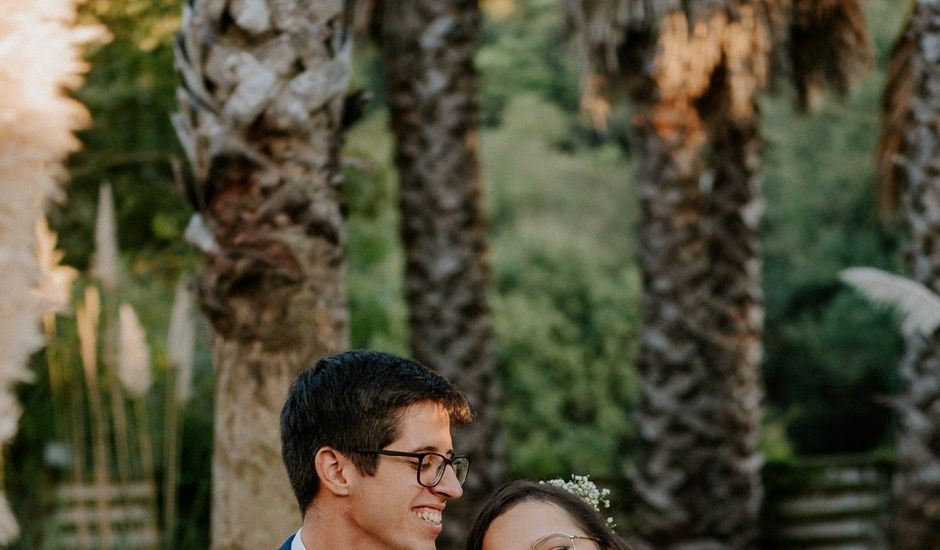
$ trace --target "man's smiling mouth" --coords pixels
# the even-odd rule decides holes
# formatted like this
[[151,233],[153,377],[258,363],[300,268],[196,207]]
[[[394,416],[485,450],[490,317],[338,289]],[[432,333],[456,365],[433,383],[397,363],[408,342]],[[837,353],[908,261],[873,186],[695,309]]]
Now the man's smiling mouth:
[[442,524],[442,514],[440,511],[428,508],[423,508],[413,512],[414,514],[426,522],[433,525],[438,526]]

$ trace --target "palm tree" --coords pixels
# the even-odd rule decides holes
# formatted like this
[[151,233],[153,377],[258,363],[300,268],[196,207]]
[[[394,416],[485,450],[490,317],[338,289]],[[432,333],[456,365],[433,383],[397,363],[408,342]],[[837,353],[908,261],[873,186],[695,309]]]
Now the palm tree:
[[477,107],[474,100],[480,78],[472,63],[479,36],[480,16],[477,2],[470,0],[403,0],[384,10],[378,2],[374,20],[387,80],[387,93],[396,145],[396,162],[400,178],[401,233],[406,257],[406,296],[409,307],[410,347],[415,358],[451,379],[466,393],[476,412],[475,422],[456,435],[461,451],[473,455],[475,466],[466,485],[464,498],[457,504],[446,535],[451,545],[469,529],[476,505],[493,491],[503,474],[497,432],[495,385],[492,378],[495,361],[488,297],[490,278],[486,258],[485,226],[477,148]]
[[344,280],[344,225],[340,207],[340,179],[338,163],[342,101],[350,73],[349,10],[340,0],[251,0],[236,2],[188,0],[184,7],[183,30],[177,38],[177,67],[183,82],[174,123],[195,174],[192,197],[200,213],[191,224],[189,234],[209,255],[197,284],[197,297],[212,325],[216,382],[211,535],[214,549],[272,547],[297,527],[299,515],[285,474],[280,466],[279,413],[288,385],[299,372],[327,353],[348,346],[348,318]]
[[[937,163],[940,153],[940,59],[937,45],[940,35],[940,3],[935,0],[916,0],[904,32],[892,53],[884,102],[883,130],[879,152],[883,204],[888,210],[896,197],[901,197],[903,219],[913,240],[908,254],[913,279],[935,292],[940,291],[940,246],[936,238],[940,231],[940,212],[936,206],[940,200],[940,174]],[[940,396],[940,336],[932,329],[926,337],[907,336],[907,349],[900,367],[905,388],[902,398],[897,401],[901,427],[896,445],[898,468],[894,483],[896,514],[896,547],[901,550],[940,547],[940,479],[936,474],[940,469],[940,410],[936,405]]]
[[802,107],[810,107],[824,84],[844,94],[857,70],[870,64],[870,44],[859,5],[855,0],[733,0],[715,1],[571,0],[566,3],[569,19],[581,42],[589,67],[584,104],[600,120],[610,108],[611,97],[618,92],[629,97],[636,110],[638,192],[642,211],[639,233],[644,290],[644,327],[638,369],[643,385],[638,415],[640,451],[630,472],[636,496],[635,523],[639,536],[655,548],[746,548],[756,538],[762,492],[760,474],[762,459],[758,447],[762,392],[759,381],[763,316],[759,227],[763,208],[761,193],[762,148],[757,100],[776,68],[794,75]]

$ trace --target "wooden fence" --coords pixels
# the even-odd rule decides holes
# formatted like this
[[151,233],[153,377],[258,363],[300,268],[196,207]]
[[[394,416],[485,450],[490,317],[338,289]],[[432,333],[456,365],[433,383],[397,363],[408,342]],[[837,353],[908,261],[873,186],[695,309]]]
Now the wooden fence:
[[[761,550],[888,550],[891,462],[864,456],[798,460],[787,463],[773,463],[765,466],[763,478],[767,491],[762,525],[764,536],[760,546]],[[156,526],[156,498],[153,484],[141,482],[122,485],[71,484],[59,487],[55,493],[56,506],[44,547],[49,550],[114,548],[119,549],[156,548],[159,541]],[[628,514],[629,488],[624,479],[600,479],[596,483],[615,491],[611,498],[616,508],[607,512],[616,518],[624,533],[630,534]],[[101,538],[108,538],[112,544],[103,546]]]
[[[800,458],[787,462],[774,462],[766,465],[763,472],[766,495],[761,525],[762,537],[757,547],[763,550],[887,550],[890,546],[890,481],[893,465],[890,460],[860,455],[822,458]],[[613,516],[619,526],[618,531],[629,538],[633,531],[629,511],[632,496],[628,480],[621,478],[600,478],[593,479],[597,484],[612,490],[611,500],[614,507],[604,514]]]
[[116,549],[156,549],[159,541],[156,525],[156,498],[154,486],[148,482],[121,484],[110,484],[101,486],[89,483],[62,485],[55,491],[55,508],[44,547],[50,550],[111,548]]
[[768,465],[764,473],[767,495],[763,525],[767,542],[761,547],[776,550],[888,550],[890,537],[890,462],[868,457],[840,457],[820,459],[803,459],[796,463]]

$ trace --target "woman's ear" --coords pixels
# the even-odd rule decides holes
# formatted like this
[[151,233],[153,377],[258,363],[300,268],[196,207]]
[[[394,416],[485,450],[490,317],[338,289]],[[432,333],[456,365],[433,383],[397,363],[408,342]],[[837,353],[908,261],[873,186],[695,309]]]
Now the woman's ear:
[[321,447],[315,457],[315,468],[322,488],[337,496],[347,496],[350,491],[350,480],[349,475],[355,466],[346,456],[330,447]]

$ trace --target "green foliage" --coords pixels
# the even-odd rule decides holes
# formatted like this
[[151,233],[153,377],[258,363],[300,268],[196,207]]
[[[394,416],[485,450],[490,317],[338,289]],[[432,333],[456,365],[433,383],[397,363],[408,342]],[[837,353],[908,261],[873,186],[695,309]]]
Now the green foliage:
[[378,349],[407,355],[407,315],[403,292],[403,259],[398,237],[397,185],[392,158],[392,140],[387,128],[387,113],[380,109],[362,121],[347,136],[344,155],[346,159],[344,199],[348,207],[347,230],[347,282],[351,320],[351,347]]
[[476,65],[483,75],[481,102],[484,121],[491,126],[497,124],[504,109],[514,97],[522,93],[532,93],[573,113],[577,111],[580,98],[577,62],[565,46],[564,26],[562,8],[556,0],[520,0],[512,2],[514,10],[502,16],[485,18],[482,43],[476,55]]
[[499,351],[499,376],[505,401],[502,413],[511,471],[517,476],[544,478],[576,472],[604,476],[618,475],[634,435],[629,416],[635,400],[636,384],[632,366],[637,347],[639,275],[632,257],[631,232],[636,210],[628,181],[630,170],[617,149],[605,148],[573,156],[556,147],[572,117],[533,95],[520,95],[507,105],[503,127],[484,134],[482,152],[492,224],[492,264],[497,286],[492,308]]
[[[483,133],[481,154],[491,223],[492,251],[490,261],[496,284],[492,307],[498,346],[499,375],[504,397],[502,416],[506,431],[505,438],[514,474],[527,477],[547,477],[574,472],[616,476],[633,438],[629,415],[635,399],[636,387],[632,366],[637,344],[639,276],[632,258],[631,236],[635,207],[628,181],[630,170],[616,147],[603,147],[578,156],[557,147],[573,123],[572,116],[535,95],[521,95],[507,105],[502,127]],[[407,353],[406,310],[402,296],[403,265],[397,235],[396,188],[384,111],[375,112],[348,135],[345,154],[354,168],[346,169],[346,198],[349,208],[348,275],[353,345]]]
[[[570,52],[564,52],[562,15],[555,0],[515,0],[512,14],[488,18],[477,63],[483,74],[481,150],[495,292],[491,301],[498,348],[498,376],[504,400],[501,410],[512,475],[538,479],[584,472],[606,480],[619,477],[635,442],[630,413],[636,405],[637,382],[633,368],[639,342],[640,277],[634,256],[637,207],[631,184],[632,171],[621,147],[587,129],[578,119],[578,67]],[[817,115],[798,120],[788,98],[772,98],[762,104],[767,148],[764,293],[767,305],[765,375],[769,408],[762,445],[769,458],[788,459],[796,453],[848,452],[883,447],[890,434],[890,415],[880,399],[897,391],[901,342],[891,317],[872,309],[835,280],[838,270],[867,264],[899,272],[900,237],[879,224],[876,216],[871,157],[877,132],[881,78],[870,78],[845,106],[830,105]],[[181,273],[193,271],[199,255],[179,238],[191,213],[174,179],[168,159],[182,156],[168,117],[175,108],[171,36],[180,22],[176,0],[89,0],[85,13],[108,24],[115,40],[89,54],[94,69],[79,98],[91,108],[95,125],[81,135],[86,149],[72,160],[68,201],[51,216],[69,264],[85,268],[92,249],[98,184],[107,179],[114,186],[123,259],[131,278],[121,296],[134,305],[148,330],[157,365],[154,395],[163,395],[166,385],[163,343],[173,280]],[[348,284],[352,345],[407,354],[407,313],[403,297],[403,262],[398,236],[397,187],[382,93],[379,89],[367,117],[348,134],[344,157]],[[194,393],[183,423],[180,523],[175,548],[207,548],[213,389],[207,327],[201,327]],[[20,391],[27,411],[10,457],[8,488],[20,518],[44,518],[51,509],[50,487],[64,476],[43,466],[39,456],[46,442],[60,435],[42,356],[33,358],[38,381]],[[877,0],[867,4],[882,65],[904,14],[893,1]],[[354,81],[370,87],[382,84],[374,51],[362,47]],[[79,366],[73,318],[62,318],[57,342],[73,368]],[[43,527],[40,519],[25,525],[28,534],[19,548],[35,548]],[[630,112],[620,107],[612,132],[620,135],[630,124]],[[160,397],[148,402],[156,432],[162,427]]]
[[764,419],[761,429],[761,438],[760,449],[767,461],[780,461],[789,460],[794,457],[794,452],[791,444],[786,432],[786,427],[782,418],[772,418],[768,415]]
[[[789,98],[775,98],[764,102],[764,133],[768,140],[766,191],[768,207],[764,228],[765,240],[766,355],[764,373],[771,413],[786,421],[788,435],[799,453],[830,453],[872,450],[886,442],[892,422],[883,398],[899,390],[897,367],[902,344],[892,318],[873,309],[836,280],[838,271],[851,266],[873,266],[900,272],[899,236],[881,224],[877,216],[873,152],[879,129],[878,109],[883,82],[879,74],[866,80],[845,105],[829,104],[818,114],[802,119],[794,116]],[[869,15],[882,63],[903,12],[890,2],[870,2]]]
[[93,247],[93,239],[88,238],[87,228],[94,215],[99,184],[107,180],[113,187],[122,248],[149,253],[164,251],[183,257],[191,248],[180,239],[191,212],[174,178],[170,164],[171,156],[183,161],[183,155],[170,122],[170,115],[175,109],[175,91],[177,80],[173,65],[172,38],[180,23],[181,10],[178,2],[170,0],[91,0],[83,5],[83,16],[103,23],[113,35],[112,42],[88,52],[92,68],[86,84],[76,95],[92,112],[93,126],[79,135],[85,148],[71,159],[67,202],[50,214],[50,224],[59,232],[67,263],[82,268],[86,266]]

